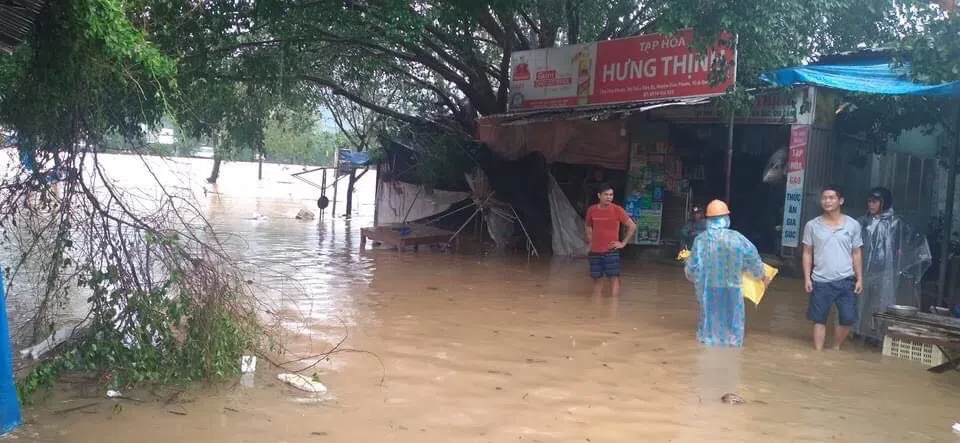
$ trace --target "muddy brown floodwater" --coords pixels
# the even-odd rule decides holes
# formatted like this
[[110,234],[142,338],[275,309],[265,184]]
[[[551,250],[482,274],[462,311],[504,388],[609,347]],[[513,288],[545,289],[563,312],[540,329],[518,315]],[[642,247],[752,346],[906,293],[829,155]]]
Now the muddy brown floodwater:
[[[24,411],[29,423],[16,434],[21,440],[59,442],[535,442],[954,441],[949,427],[960,418],[960,374],[929,375],[920,364],[881,358],[880,354],[855,347],[836,353],[811,351],[799,281],[777,280],[759,308],[749,308],[746,348],[709,350],[695,342],[696,303],[679,267],[639,262],[625,263],[623,298],[591,300],[584,261],[467,256],[425,252],[358,251],[360,227],[371,224],[373,185],[367,178],[359,191],[359,212],[350,220],[297,221],[292,215],[318,197],[314,190],[294,183],[280,166],[268,165],[265,182],[249,193],[238,188],[255,176],[255,164],[227,164],[221,184],[205,200],[211,219],[221,231],[235,235],[233,249],[280,315],[289,359],[322,353],[348,333],[344,346],[361,352],[340,352],[311,368],[331,390],[321,399],[298,394],[276,381],[276,371],[260,360],[255,378],[229,388],[192,390],[172,401],[81,399],[74,390],[60,391],[47,403]],[[209,166],[206,162],[184,162],[186,172],[201,178]],[[747,402],[733,407],[719,399],[728,392],[740,394]]]

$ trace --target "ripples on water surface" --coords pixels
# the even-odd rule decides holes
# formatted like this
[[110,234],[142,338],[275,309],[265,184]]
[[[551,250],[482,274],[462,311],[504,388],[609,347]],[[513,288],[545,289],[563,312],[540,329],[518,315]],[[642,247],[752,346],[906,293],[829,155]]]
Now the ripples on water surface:
[[[285,344],[302,356],[323,352],[349,331],[345,346],[377,354],[341,353],[316,366],[332,397],[312,404],[274,381],[273,371],[261,360],[254,387],[184,394],[181,404],[125,403],[121,413],[114,414],[110,400],[80,412],[54,413],[87,402],[63,393],[44,407],[25,412],[33,423],[20,432],[20,438],[59,442],[491,442],[912,441],[954,441],[949,428],[960,416],[960,374],[929,375],[921,365],[880,358],[880,354],[853,348],[840,353],[815,353],[809,349],[808,326],[803,318],[806,297],[795,280],[778,280],[759,308],[748,308],[747,346],[741,350],[705,350],[695,343],[696,304],[679,268],[638,262],[625,264],[623,300],[590,300],[584,262],[448,255],[426,252],[358,251],[360,227],[372,224],[373,180],[365,177],[357,192],[359,208],[352,220],[327,217],[321,221],[299,221],[292,218],[301,207],[314,207],[317,191],[288,177],[300,168],[265,165],[265,181],[256,182],[256,164],[226,163],[219,185],[202,192],[210,161],[175,160],[179,185],[196,191],[215,227],[228,235],[226,241],[283,323]],[[110,170],[129,186],[147,186],[134,158],[118,157],[105,160]],[[721,404],[718,397],[727,392],[738,392],[749,402],[741,407]]]

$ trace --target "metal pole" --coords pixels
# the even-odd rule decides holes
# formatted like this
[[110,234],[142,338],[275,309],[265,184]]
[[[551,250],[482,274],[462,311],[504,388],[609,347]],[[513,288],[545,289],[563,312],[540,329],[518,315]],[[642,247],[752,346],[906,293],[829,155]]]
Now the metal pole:
[[725,200],[729,205],[731,196],[732,169],[733,153],[734,123],[735,113],[731,113],[728,129],[728,136],[726,170],[726,179]]
[[947,294],[947,273],[951,248],[952,238],[954,205],[956,185],[958,156],[960,153],[960,105],[955,109],[956,115],[956,124],[953,131],[954,141],[951,152],[947,157],[950,163],[948,168],[947,187],[945,194],[945,204],[943,229],[942,233],[940,261],[939,266],[937,306],[942,306]]
[[[327,185],[327,169],[324,168],[322,171],[322,179],[321,192],[321,196],[325,196],[326,189]],[[319,219],[322,220],[325,208],[324,209],[320,209],[319,214],[320,214]]]
[[379,210],[380,202],[379,198],[381,190],[380,191],[381,184],[380,165],[379,162],[376,166],[375,171],[376,175],[375,180],[375,186],[374,219],[374,227],[378,226],[378,214]]
[[336,217],[337,198],[338,190],[339,174],[340,170],[339,165],[339,159],[336,163],[336,166],[334,172],[333,194],[331,214]]

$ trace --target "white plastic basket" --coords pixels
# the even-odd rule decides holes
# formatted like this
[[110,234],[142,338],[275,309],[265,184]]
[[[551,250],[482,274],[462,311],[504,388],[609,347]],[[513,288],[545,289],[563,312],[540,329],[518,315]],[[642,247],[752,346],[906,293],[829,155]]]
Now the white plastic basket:
[[901,359],[920,362],[928,366],[937,366],[947,362],[949,360],[938,347],[933,345],[927,344],[917,343],[904,339],[885,336],[883,344],[883,355]]

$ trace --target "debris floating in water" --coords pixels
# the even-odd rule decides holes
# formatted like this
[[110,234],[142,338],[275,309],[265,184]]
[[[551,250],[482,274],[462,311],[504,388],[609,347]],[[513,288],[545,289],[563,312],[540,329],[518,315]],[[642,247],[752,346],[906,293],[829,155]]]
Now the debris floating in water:
[[737,394],[733,393],[727,393],[722,396],[721,399],[722,402],[727,404],[736,405],[744,404],[745,400]]
[[299,210],[299,212],[294,216],[298,220],[311,220],[315,219],[315,214],[311,211],[303,208]]
[[288,373],[282,373],[277,376],[279,380],[293,387],[306,392],[315,393],[325,393],[327,390],[326,386],[321,383],[303,375]]

